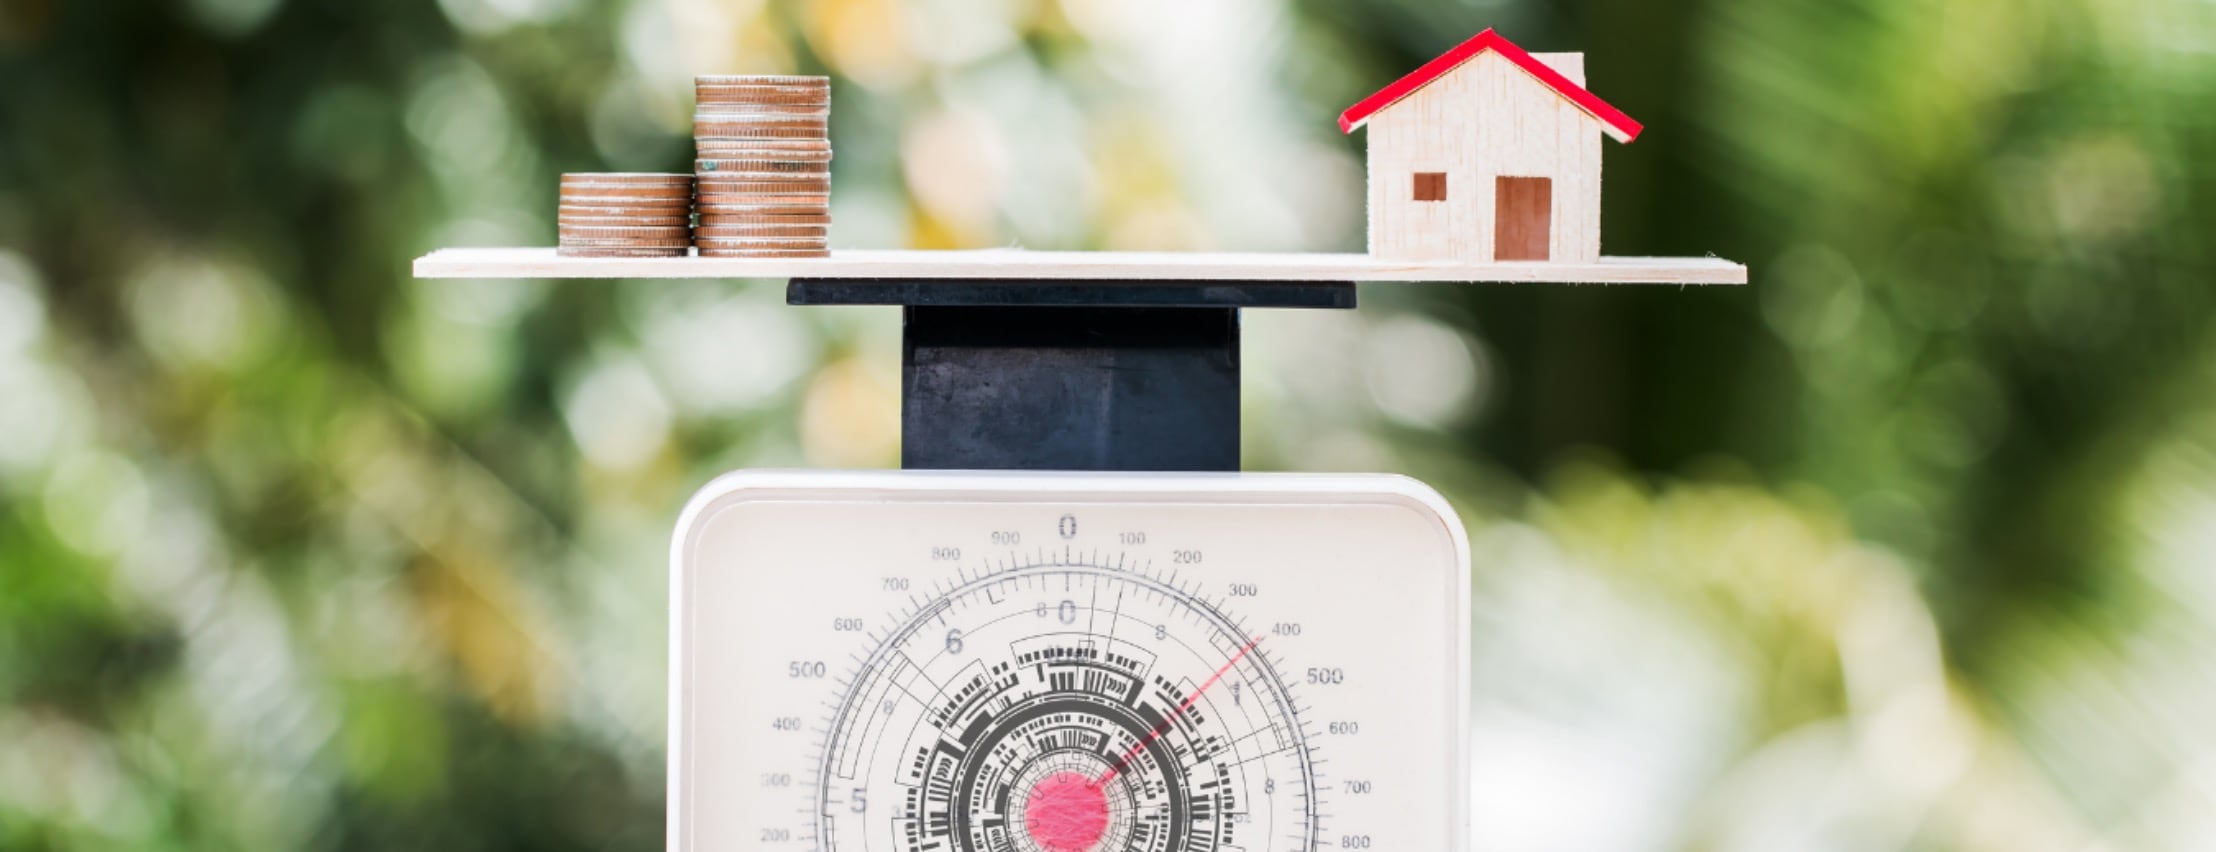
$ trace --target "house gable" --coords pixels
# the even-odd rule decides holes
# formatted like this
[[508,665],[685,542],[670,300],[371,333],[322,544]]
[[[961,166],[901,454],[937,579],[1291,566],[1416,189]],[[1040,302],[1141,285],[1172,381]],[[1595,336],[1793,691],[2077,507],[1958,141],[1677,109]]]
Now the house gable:
[[1366,123],[1371,117],[1481,54],[1490,51],[1508,60],[1600,123],[1604,132],[1621,142],[1628,143],[1638,136],[1643,126],[1559,72],[1507,40],[1492,29],[1488,29],[1352,106],[1339,117],[1339,124],[1343,132],[1350,132]]

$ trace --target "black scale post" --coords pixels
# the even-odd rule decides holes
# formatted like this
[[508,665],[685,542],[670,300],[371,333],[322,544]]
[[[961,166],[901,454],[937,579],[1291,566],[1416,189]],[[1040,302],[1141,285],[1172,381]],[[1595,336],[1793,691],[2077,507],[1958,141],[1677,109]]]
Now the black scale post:
[[907,469],[993,469],[1119,471],[1238,471],[1241,308],[1354,308],[1356,286],[1342,282],[1161,281],[792,279],[786,295],[791,305],[902,305],[904,312],[902,466]]

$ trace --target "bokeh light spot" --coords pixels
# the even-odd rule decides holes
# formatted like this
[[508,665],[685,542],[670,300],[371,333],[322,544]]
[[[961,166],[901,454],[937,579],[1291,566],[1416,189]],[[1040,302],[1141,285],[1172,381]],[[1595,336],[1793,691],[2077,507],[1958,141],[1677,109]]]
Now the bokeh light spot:
[[671,407],[649,372],[634,359],[626,356],[608,359],[591,367],[569,392],[562,413],[576,444],[587,460],[600,468],[622,471],[631,470],[643,465],[662,449],[668,437],[672,419]]
[[143,528],[150,504],[149,489],[139,469],[128,459],[110,452],[90,450],[72,453],[53,468],[44,493],[43,505],[47,524],[57,538],[76,551],[89,556],[107,557],[122,553],[131,546]]

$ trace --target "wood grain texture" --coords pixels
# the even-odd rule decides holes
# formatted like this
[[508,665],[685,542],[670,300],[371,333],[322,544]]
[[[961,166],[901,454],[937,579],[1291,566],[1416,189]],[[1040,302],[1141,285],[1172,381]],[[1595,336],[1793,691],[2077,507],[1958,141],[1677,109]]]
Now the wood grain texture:
[[[1482,262],[1496,259],[1496,179],[1503,177],[1547,178],[1553,182],[1547,256],[1556,262],[1589,263],[1599,258],[1602,122],[1500,53],[1488,51],[1441,75],[1368,119],[1368,246],[1371,254],[1383,258]],[[1447,198],[1442,202],[1418,202],[1408,190],[1415,173],[1446,172]],[[1582,87],[1584,78],[1582,53],[1533,54],[1534,58]]]
[[829,257],[792,259],[683,257],[663,258],[558,258],[552,248],[459,248],[438,250],[414,261],[417,278],[766,278],[1011,280],[1286,281],[1729,284],[1746,284],[1746,267],[1718,258],[1649,258],[1605,257],[1586,262],[1512,263],[1396,260],[1359,254],[1317,253],[1194,253],[1030,251],[1014,249],[955,251],[911,250],[836,250]]
[[1545,261],[1550,259],[1551,180],[1547,178],[1513,177],[1502,176],[1495,180],[1495,258],[1506,261]]

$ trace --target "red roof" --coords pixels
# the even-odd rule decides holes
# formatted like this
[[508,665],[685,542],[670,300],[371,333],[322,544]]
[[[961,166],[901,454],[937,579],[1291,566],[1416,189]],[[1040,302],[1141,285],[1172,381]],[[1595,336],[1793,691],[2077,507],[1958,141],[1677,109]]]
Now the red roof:
[[1509,60],[1600,121],[1611,136],[1626,144],[1636,138],[1643,129],[1641,124],[1490,29],[1482,32],[1349,108],[1338,119],[1342,131],[1351,133],[1375,114],[1485,51],[1490,50]]

